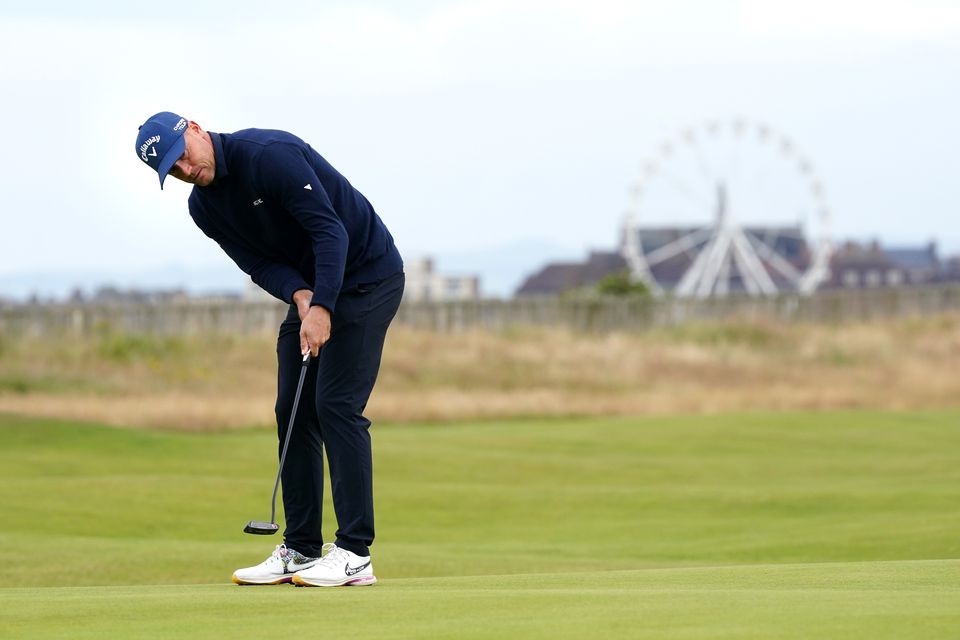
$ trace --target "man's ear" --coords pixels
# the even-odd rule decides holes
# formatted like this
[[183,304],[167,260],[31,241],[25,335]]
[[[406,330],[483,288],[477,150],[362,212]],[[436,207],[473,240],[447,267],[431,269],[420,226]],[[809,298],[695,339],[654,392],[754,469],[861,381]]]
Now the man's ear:
[[188,127],[192,129],[197,133],[203,133],[203,129],[201,128],[199,124],[194,121],[190,120],[189,122],[188,120]]

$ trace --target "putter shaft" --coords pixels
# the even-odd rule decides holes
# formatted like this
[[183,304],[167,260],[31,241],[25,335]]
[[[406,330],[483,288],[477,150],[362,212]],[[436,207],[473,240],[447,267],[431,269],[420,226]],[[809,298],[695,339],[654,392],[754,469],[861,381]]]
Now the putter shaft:
[[[271,499],[271,517],[269,525],[275,525],[272,531],[263,530],[269,533],[273,533],[277,530],[275,514],[276,512],[276,498],[281,479],[283,467],[290,440],[297,411],[308,366],[311,360],[311,355],[309,351],[303,356],[302,366],[288,425],[283,447],[281,453],[277,475]],[[247,533],[260,533],[259,527],[252,527],[259,530],[251,530],[251,525],[255,523],[251,521],[244,530]]]

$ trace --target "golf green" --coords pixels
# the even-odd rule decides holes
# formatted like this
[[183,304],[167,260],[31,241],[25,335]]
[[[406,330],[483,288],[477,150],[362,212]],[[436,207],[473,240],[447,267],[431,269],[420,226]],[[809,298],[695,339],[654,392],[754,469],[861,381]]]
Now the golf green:
[[220,638],[282,635],[286,637],[469,638],[582,638],[586,637],[717,638],[955,638],[960,627],[960,561],[768,565],[448,578],[388,579],[375,588],[323,589],[205,585],[1,589],[0,596],[4,633],[13,637],[46,638]]
[[[372,551],[379,586],[335,590],[230,586],[232,569],[261,561],[280,540],[242,535],[246,520],[267,518],[276,456],[275,436],[264,430],[195,434],[129,430],[0,416],[0,500],[8,523],[0,537],[0,637],[219,637],[277,632],[375,634],[379,637],[553,637],[774,638],[829,637],[952,638],[960,632],[960,412],[900,413],[835,412],[656,418],[498,421],[444,425],[382,425],[374,428],[378,540]],[[330,516],[324,530],[329,539],[335,526]]]

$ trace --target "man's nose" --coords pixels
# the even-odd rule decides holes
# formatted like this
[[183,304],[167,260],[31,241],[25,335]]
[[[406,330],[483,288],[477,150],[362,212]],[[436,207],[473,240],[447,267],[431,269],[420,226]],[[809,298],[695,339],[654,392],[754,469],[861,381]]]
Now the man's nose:
[[189,170],[188,172],[189,167],[185,160],[180,159],[175,162],[175,168],[181,173],[185,175],[189,175]]

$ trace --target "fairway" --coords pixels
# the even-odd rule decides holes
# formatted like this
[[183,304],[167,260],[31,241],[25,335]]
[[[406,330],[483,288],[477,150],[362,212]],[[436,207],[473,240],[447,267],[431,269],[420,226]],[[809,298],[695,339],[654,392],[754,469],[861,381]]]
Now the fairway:
[[[264,430],[195,434],[129,430],[5,416],[0,419],[0,499],[9,523],[0,536],[0,637],[247,637],[279,628],[306,633],[367,633],[381,637],[550,637],[779,638],[826,637],[953,638],[960,628],[960,413],[831,413],[625,419],[555,419],[423,425],[378,425],[374,430],[378,533],[373,560],[381,584],[371,589],[316,589],[236,587],[227,583],[233,568],[261,561],[280,540],[242,536],[245,520],[266,517],[276,452],[275,436]],[[335,528],[328,508],[327,538]]]

